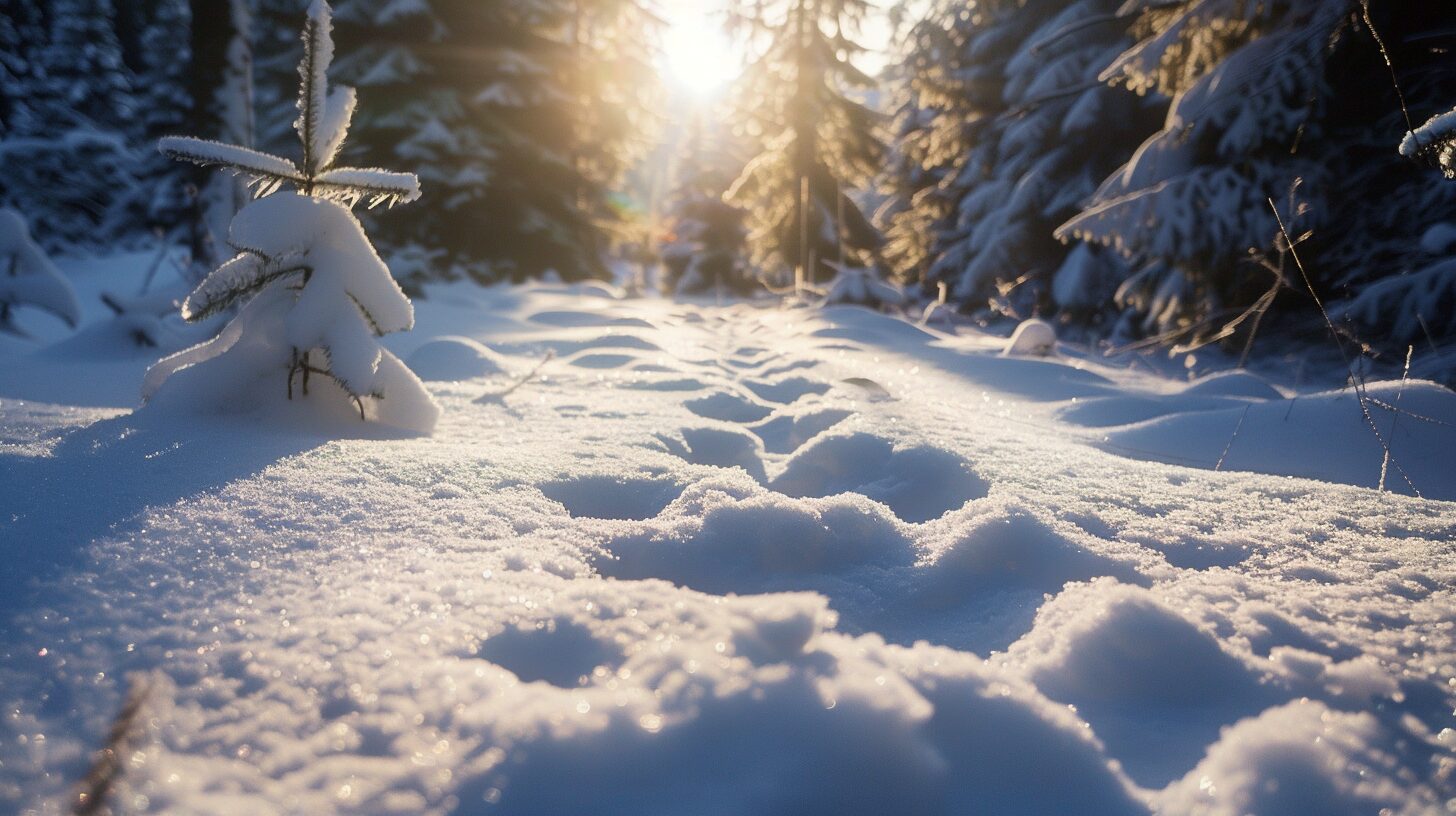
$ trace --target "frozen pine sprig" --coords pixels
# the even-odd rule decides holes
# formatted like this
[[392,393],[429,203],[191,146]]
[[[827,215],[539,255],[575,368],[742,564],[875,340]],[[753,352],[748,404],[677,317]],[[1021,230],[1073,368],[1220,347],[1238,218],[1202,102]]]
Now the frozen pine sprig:
[[146,375],[142,396],[147,402],[234,411],[293,403],[296,397],[306,397],[307,411],[333,421],[351,414],[415,432],[430,433],[440,411],[418,379],[378,342],[382,335],[411,329],[414,309],[349,208],[363,199],[372,204],[414,200],[420,194],[414,174],[333,166],[356,102],[351,88],[328,92],[325,75],[333,54],[328,4],[315,0],[305,27],[297,130],[304,148],[302,164],[242,147],[188,138],[164,139],[162,151],[196,163],[217,165],[253,178],[258,197],[235,214],[229,229],[229,243],[238,253],[207,276],[182,303],[182,318],[193,322],[240,307],[218,337],[159,361]]
[[347,135],[356,105],[355,90],[341,86],[330,91],[326,74],[333,58],[331,9],[325,0],[314,0],[309,9],[303,34],[304,55],[300,64],[299,115],[294,124],[303,147],[302,163],[241,146],[191,137],[166,137],[159,142],[160,151],[173,158],[204,166],[217,166],[247,179],[258,197],[268,196],[287,184],[305,195],[337,201],[351,207],[364,200],[371,207],[415,201],[421,193],[416,175],[373,168],[334,167],[334,162]]
[[1456,108],[1451,111],[1433,117],[1420,127],[1408,133],[1403,139],[1399,148],[1401,156],[1429,161],[1437,165],[1448,178],[1456,178]]

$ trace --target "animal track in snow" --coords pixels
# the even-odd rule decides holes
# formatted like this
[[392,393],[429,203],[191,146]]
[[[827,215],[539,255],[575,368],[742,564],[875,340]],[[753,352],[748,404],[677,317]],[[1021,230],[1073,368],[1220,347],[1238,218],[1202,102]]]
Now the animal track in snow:
[[593,312],[565,310],[539,312],[531,315],[526,319],[537,324],[564,328],[621,327],[655,328],[651,323],[637,318],[621,317],[614,317]]
[[636,390],[669,392],[674,391],[696,391],[708,389],[710,385],[696,378],[687,377],[663,380],[641,380],[622,383],[620,387]]
[[613,369],[622,367],[639,359],[634,356],[623,354],[599,353],[586,353],[575,357],[567,361],[570,365],[583,368],[598,369]]

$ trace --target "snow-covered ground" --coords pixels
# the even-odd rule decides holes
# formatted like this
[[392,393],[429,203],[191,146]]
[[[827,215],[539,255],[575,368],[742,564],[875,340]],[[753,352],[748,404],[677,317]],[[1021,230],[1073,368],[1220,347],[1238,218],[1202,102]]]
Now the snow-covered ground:
[[[95,301],[114,264],[68,264],[85,310],[81,335],[44,348],[0,338],[0,705],[0,810],[64,811],[132,688],[141,708],[117,737],[122,774],[111,801],[123,813],[986,813],[1351,814],[1443,812],[1456,795],[1456,467],[1456,394],[1426,383],[1371,385],[1365,404],[1393,450],[1384,492],[1376,491],[1385,455],[1352,392],[1296,395],[1245,373],[1180,385],[1079,359],[1070,348],[1049,359],[1001,356],[998,338],[944,334],[851,306],[817,309],[625,299],[605,285],[435,289],[417,307],[418,327],[385,343],[424,377],[445,412],[433,438],[412,438],[362,425],[342,441],[238,417],[202,418],[132,407],[148,360]],[[537,375],[502,395],[553,351]]]

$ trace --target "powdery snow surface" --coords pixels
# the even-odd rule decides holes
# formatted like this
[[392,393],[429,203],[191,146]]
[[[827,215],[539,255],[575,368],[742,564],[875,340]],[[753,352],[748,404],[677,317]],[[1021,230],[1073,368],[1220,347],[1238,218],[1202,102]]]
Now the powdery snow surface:
[[[1075,361],[999,357],[1000,344],[940,334],[858,308],[790,309],[620,299],[610,287],[450,288],[418,303],[416,331],[384,340],[401,359],[418,361],[443,414],[433,437],[331,439],[254,420],[128,413],[135,395],[113,392],[107,409],[29,402],[48,370],[17,345],[1,351],[0,442],[0,537],[6,548],[0,670],[0,810],[61,812],[133,685],[147,687],[112,801],[121,812],[452,814],[643,813],[1365,814],[1438,812],[1456,795],[1453,504],[1372,490],[1384,451],[1363,431],[1356,401],[1327,393],[1296,398],[1242,373],[1182,388]],[[1372,385],[1369,395],[1406,408],[1390,435],[1395,456],[1425,496],[1452,497],[1453,394],[1425,383]],[[536,378],[505,392],[552,351]],[[1315,480],[1250,472],[1285,467]]]

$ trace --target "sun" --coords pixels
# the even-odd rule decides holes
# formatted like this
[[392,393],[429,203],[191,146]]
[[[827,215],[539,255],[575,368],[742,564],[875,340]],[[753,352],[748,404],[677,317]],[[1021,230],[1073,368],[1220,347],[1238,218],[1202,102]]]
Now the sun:
[[714,18],[693,7],[694,3],[680,3],[669,7],[663,38],[660,68],[667,82],[697,96],[709,96],[720,90],[730,82],[741,69],[741,60],[734,50],[729,39]]

